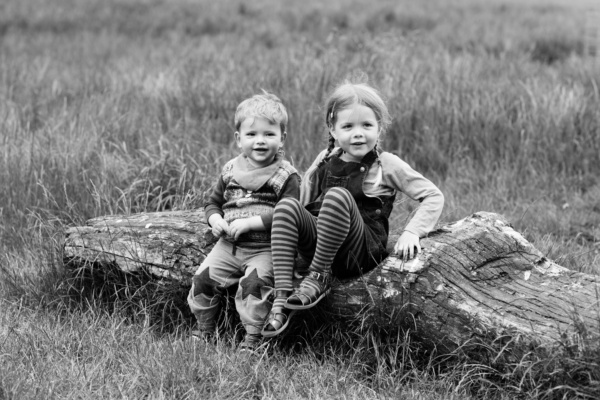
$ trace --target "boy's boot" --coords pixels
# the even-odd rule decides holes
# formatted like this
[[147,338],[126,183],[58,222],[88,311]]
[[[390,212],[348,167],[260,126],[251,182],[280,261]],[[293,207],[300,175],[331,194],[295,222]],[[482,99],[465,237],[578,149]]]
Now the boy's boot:
[[238,350],[244,352],[254,352],[260,345],[262,341],[262,335],[259,333],[249,333],[247,332],[243,340],[240,344]]
[[187,300],[191,310],[195,316],[197,321],[197,330],[192,331],[192,335],[195,337],[207,339],[212,339],[216,332],[216,324],[221,307],[220,296],[209,297],[202,293],[195,293],[194,289],[195,285],[193,284],[188,296]]

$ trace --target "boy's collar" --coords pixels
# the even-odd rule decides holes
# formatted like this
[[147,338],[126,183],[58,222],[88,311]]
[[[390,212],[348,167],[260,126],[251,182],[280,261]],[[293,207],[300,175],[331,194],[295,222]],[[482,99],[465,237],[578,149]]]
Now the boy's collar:
[[237,183],[247,190],[252,191],[258,190],[261,187],[270,179],[280,166],[282,160],[281,156],[277,154],[271,164],[265,167],[256,167],[251,164],[243,154],[238,155],[234,160],[232,172],[233,172],[233,177]]

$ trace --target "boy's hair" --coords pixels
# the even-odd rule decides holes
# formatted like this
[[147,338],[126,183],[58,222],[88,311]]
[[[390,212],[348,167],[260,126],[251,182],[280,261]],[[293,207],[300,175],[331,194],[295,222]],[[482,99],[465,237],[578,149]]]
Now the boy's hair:
[[354,104],[360,104],[368,107],[373,110],[382,133],[386,132],[391,123],[391,118],[387,107],[383,99],[378,90],[366,83],[352,83],[346,80],[335,89],[328,98],[325,104],[326,116],[325,116],[327,128],[332,128],[335,124],[338,112]]
[[280,123],[281,133],[286,132],[286,129],[288,121],[288,114],[286,108],[278,97],[263,90],[263,93],[255,95],[250,98],[246,99],[239,104],[236,110],[234,119],[236,131],[239,131],[241,125],[244,120],[248,118],[262,117],[267,120],[272,124]]

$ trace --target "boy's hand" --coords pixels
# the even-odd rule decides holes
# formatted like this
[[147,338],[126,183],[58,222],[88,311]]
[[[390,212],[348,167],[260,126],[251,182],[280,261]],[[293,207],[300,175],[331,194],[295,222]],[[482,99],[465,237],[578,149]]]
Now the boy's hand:
[[235,239],[233,240],[237,240],[241,234],[252,230],[252,225],[248,217],[243,219],[239,219],[232,221],[229,227],[229,235]]
[[416,234],[406,231],[404,231],[401,235],[393,249],[398,256],[401,256],[404,261],[407,261],[415,257],[421,250],[419,238]]
[[212,233],[215,237],[219,237],[223,235],[228,233],[230,228],[226,221],[224,219],[220,219],[216,221],[215,221],[213,225],[212,226]]

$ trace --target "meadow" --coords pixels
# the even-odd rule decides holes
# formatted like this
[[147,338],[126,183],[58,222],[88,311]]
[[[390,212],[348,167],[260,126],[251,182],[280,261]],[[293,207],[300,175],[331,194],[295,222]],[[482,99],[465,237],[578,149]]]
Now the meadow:
[[[0,3],[0,326],[0,399],[74,398],[349,399],[378,398],[432,399],[600,398],[600,353],[583,349],[543,354],[533,350],[521,359],[488,364],[475,362],[459,351],[444,355],[424,348],[406,331],[393,340],[372,335],[360,340],[339,334],[326,343],[319,331],[302,347],[276,342],[259,359],[248,359],[235,352],[235,332],[210,345],[189,340],[190,322],[165,332],[154,328],[141,304],[102,304],[73,290],[60,256],[64,229],[101,215],[201,207],[224,162],[238,153],[233,144],[233,114],[239,101],[263,89],[278,94],[291,111],[285,155],[303,172],[327,141],[321,106],[327,93],[344,78],[365,77],[382,91],[394,119],[382,147],[399,155],[439,186],[447,200],[440,224],[454,221],[481,210],[501,213],[544,254],[566,268],[600,275],[600,60],[586,54],[583,36],[594,7],[593,2],[490,0],[367,1],[355,0],[284,2],[273,0],[242,1],[170,0],[6,0]],[[403,199],[394,206],[393,226],[400,228],[416,205]]]

